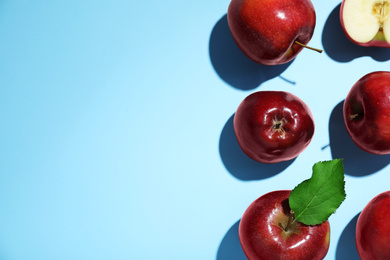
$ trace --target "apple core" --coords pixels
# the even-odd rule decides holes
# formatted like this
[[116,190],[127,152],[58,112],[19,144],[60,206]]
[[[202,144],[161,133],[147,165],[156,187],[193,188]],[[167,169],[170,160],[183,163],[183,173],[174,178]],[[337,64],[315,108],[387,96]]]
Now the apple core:
[[359,45],[364,46],[390,47],[390,0],[343,0],[340,11],[340,19],[342,27],[347,37],[353,42]]
[[373,6],[372,10],[375,17],[377,17],[378,20],[381,25],[382,28],[383,26],[384,21],[388,19],[389,17],[389,13],[390,3],[386,0],[384,1],[376,1],[373,5]]

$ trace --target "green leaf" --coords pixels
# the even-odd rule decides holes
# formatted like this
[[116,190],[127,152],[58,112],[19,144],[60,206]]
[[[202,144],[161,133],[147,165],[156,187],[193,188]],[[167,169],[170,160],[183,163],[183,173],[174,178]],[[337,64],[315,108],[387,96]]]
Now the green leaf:
[[342,159],[336,159],[329,161],[325,161],[314,164],[312,177],[309,179],[304,181],[292,190],[289,197],[289,204],[294,213],[295,220],[307,225],[316,225],[325,222],[337,209],[345,199],[346,195],[345,191],[344,170]]

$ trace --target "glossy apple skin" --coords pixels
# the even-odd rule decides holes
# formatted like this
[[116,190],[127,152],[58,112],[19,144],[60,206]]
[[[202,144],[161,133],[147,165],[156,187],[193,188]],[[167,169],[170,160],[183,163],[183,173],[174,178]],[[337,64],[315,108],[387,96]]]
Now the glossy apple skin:
[[390,48],[390,43],[384,40],[378,40],[374,38],[374,39],[368,42],[364,43],[358,42],[351,38],[347,31],[346,30],[343,17],[344,4],[346,0],[343,0],[340,7],[340,14],[339,12],[340,23],[344,33],[349,40],[353,43],[360,46],[367,47],[377,47]]
[[314,120],[311,112],[308,106],[299,98],[292,93],[281,91],[258,91],[247,96],[239,105],[234,116],[233,124],[236,137],[239,145],[245,154],[254,160],[263,163],[274,163],[291,160],[299,155],[310,143],[313,137],[315,128]]
[[363,260],[369,260],[390,259],[390,223],[389,219],[390,213],[390,191],[386,191],[378,195],[368,203],[359,216],[356,226],[356,245],[359,256]]
[[351,138],[360,149],[373,154],[390,154],[390,72],[386,71],[377,71],[368,74],[359,79],[351,88],[344,102],[343,113],[346,129]]
[[288,198],[290,194],[291,190],[279,190],[265,194],[250,204],[243,215],[239,225],[239,237],[241,245],[245,254],[249,260],[320,260],[324,258],[328,252],[330,240],[330,226],[328,221],[324,222],[320,225],[308,226],[298,222],[293,223],[290,227],[289,231],[285,232],[279,225],[280,222],[284,227],[288,221],[290,209],[288,202]]
[[303,47],[293,42],[296,40],[305,45],[309,42],[312,37],[314,31],[316,20],[316,16],[313,4],[310,0],[231,0],[227,14],[228,24],[234,40],[243,53],[255,62],[266,65],[276,65],[286,63],[294,59],[303,48]]

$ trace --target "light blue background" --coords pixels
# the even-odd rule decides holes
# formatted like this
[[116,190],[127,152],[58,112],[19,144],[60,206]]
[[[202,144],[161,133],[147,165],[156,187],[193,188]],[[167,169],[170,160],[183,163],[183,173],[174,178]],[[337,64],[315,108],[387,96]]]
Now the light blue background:
[[[239,245],[237,234],[238,223],[246,207],[261,194],[280,189],[291,189],[311,175],[311,167],[315,162],[345,156],[347,198],[331,219],[331,245],[326,259],[356,259],[353,231],[357,216],[370,199],[389,188],[389,157],[370,156],[357,150],[346,135],[341,120],[341,104],[353,84],[362,76],[375,70],[390,70],[390,49],[371,49],[354,46],[342,34],[338,18],[340,0],[313,1],[317,14],[317,24],[310,45],[325,50],[321,55],[306,49],[290,64],[271,68],[254,64],[239,52],[231,38],[225,21],[229,1],[125,1],[113,0],[55,1],[1,0],[0,8],[0,260],[127,259],[211,259],[222,260],[245,259]],[[316,131],[310,146],[293,162],[267,166],[253,162],[241,153],[234,138],[231,119],[239,103],[249,94],[261,90],[282,90],[294,93],[308,104],[315,118]]]

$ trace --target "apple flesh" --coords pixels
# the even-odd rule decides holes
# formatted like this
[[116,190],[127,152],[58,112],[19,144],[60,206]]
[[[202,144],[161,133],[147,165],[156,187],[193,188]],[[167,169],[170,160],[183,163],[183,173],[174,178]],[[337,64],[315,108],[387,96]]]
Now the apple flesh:
[[330,240],[330,226],[328,221],[318,225],[308,226],[297,221],[293,223],[288,201],[291,190],[278,190],[266,194],[260,197],[250,204],[243,215],[239,225],[239,237],[241,245],[245,254],[249,260],[271,260],[275,259],[296,260],[320,260],[324,258],[328,252]]
[[233,124],[236,137],[239,145],[245,154],[254,160],[263,163],[274,163],[291,160],[299,155],[310,143],[314,134],[315,126],[312,114],[308,106],[299,98],[292,93],[281,91],[258,91],[247,96],[239,105],[234,116]]
[[390,213],[390,191],[386,191],[376,196],[368,203],[359,216],[356,226],[356,245],[359,256],[363,260],[367,260],[390,259],[390,223],[389,219]]
[[304,47],[300,43],[306,46],[312,37],[314,31],[316,20],[316,16],[313,4],[310,0],[231,0],[227,14],[228,24],[234,40],[243,53],[255,62],[266,65],[276,65],[286,63],[295,58]]
[[343,0],[340,9],[340,22],[346,36],[354,43],[363,46],[390,47],[390,0]]
[[368,74],[359,79],[351,88],[344,102],[343,113],[346,129],[350,137],[359,148],[367,152],[374,154],[390,154],[390,72],[384,71],[377,71]]

